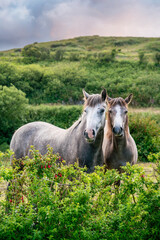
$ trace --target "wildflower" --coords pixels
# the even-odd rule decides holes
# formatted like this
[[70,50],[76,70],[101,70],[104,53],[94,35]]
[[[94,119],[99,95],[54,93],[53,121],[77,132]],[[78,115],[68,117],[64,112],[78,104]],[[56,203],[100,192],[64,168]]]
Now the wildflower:
[[57,174],[55,174],[55,178],[57,178]]
[[46,164],[45,167],[46,169]]
[[43,168],[42,164],[41,167],[42,168]]
[[59,175],[57,176],[62,177],[62,174],[60,173],[57,174]]
[[144,178],[144,175],[141,175],[142,178]]
[[52,167],[50,166],[52,165],[48,165],[48,168]]
[[12,199],[10,199],[9,202],[12,202]]
[[22,202],[24,202],[23,195],[21,198]]

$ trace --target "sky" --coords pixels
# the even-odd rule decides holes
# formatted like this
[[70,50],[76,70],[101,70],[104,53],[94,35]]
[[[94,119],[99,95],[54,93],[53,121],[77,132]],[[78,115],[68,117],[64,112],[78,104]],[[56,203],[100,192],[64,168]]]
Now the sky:
[[160,0],[0,0],[0,50],[4,50],[21,47],[34,42],[38,42],[51,41],[71,38],[79,36],[89,36],[93,35],[106,36],[122,36],[155,37],[160,37]]

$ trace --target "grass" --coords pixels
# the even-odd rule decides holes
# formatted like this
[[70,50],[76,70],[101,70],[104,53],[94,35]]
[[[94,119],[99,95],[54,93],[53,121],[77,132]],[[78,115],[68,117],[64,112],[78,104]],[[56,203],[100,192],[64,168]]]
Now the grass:
[[[53,53],[59,48],[61,48],[65,50],[65,52],[77,52],[81,55],[86,55],[86,53],[91,53],[107,51],[109,52],[113,49],[117,49],[116,59],[120,61],[127,60],[132,60],[137,61],[139,52],[142,51],[144,52],[149,62],[153,62],[153,56],[155,52],[159,51],[160,42],[160,38],[148,38],[126,37],[101,37],[97,35],[93,36],[79,37],[71,39],[56,41],[45,42],[39,43],[33,43],[37,45],[36,46],[40,47],[44,47],[50,49]],[[4,59],[9,61],[14,60],[15,57],[20,57],[21,53],[17,50],[22,50],[20,49],[12,49],[10,50],[4,51],[0,51],[0,59]]]
[[148,113],[152,114],[152,113],[156,114],[160,114],[160,108],[134,108],[130,107],[129,110],[131,113],[135,113],[133,112],[138,113]]

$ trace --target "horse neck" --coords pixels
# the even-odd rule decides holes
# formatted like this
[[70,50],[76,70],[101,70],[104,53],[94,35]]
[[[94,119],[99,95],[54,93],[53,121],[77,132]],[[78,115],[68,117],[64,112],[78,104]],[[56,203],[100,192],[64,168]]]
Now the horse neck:
[[84,133],[83,135],[86,125],[86,120],[85,116],[82,115],[79,119],[80,120],[78,120],[68,129],[67,130],[69,133],[75,135],[76,137],[83,138],[85,143],[88,145],[96,147],[97,145],[97,148],[100,144],[102,145],[104,133],[104,128],[100,130],[97,134],[97,136],[94,142],[95,143],[87,143],[87,142],[84,138]]

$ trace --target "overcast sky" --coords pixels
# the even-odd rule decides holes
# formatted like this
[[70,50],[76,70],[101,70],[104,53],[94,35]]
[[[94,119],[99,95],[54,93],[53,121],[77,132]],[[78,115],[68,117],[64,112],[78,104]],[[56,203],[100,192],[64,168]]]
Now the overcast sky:
[[130,36],[153,37],[160,37],[160,0],[0,0],[0,50],[10,49],[11,48],[22,47],[27,44],[32,43],[36,41],[39,42],[57,40],[76,37],[77,36],[93,35],[108,36]]

